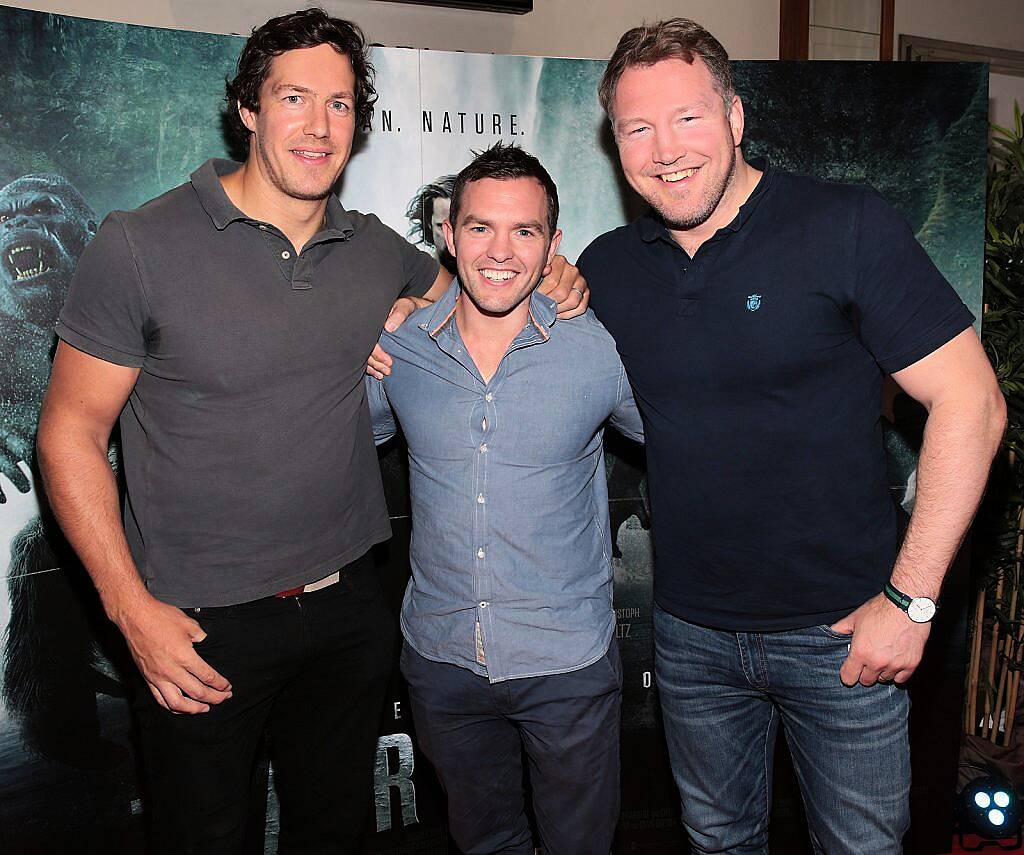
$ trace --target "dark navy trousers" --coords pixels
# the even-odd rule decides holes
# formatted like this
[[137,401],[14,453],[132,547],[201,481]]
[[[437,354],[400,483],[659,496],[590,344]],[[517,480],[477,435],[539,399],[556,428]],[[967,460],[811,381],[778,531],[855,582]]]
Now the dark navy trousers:
[[606,855],[610,850],[619,812],[620,737],[622,667],[614,639],[606,655],[590,666],[564,674],[506,680],[495,684],[458,666],[427,660],[405,644],[400,664],[409,686],[410,701],[419,746],[435,767],[448,798],[449,831],[465,855],[533,855],[535,845],[525,810],[523,755],[528,764],[538,842],[545,855]]

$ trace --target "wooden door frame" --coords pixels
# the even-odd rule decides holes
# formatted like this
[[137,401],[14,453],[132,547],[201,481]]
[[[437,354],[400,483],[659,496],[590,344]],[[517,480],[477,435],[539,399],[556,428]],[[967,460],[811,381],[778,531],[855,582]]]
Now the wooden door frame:
[[[809,12],[809,0],[780,0],[779,60],[808,60]],[[894,14],[895,0],[878,0],[880,4],[880,39],[879,60],[888,61],[893,60],[894,27]]]

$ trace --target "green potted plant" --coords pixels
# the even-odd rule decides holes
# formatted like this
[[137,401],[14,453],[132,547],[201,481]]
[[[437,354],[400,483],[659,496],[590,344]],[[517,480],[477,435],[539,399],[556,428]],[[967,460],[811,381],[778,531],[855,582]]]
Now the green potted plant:
[[1013,128],[992,125],[986,223],[983,341],[1008,406],[1008,426],[975,531],[975,559],[977,590],[970,634],[970,661],[964,715],[965,734],[1006,748],[1013,744],[1013,722],[1017,709],[1024,649],[1024,591],[1020,590],[1022,553],[1024,549],[1024,129],[1019,105],[1015,104]]

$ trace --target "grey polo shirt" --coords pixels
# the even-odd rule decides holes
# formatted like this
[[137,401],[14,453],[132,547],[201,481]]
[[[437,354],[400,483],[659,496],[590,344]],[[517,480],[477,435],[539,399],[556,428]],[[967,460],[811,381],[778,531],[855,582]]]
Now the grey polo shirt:
[[124,512],[126,535],[141,575],[153,596],[179,606],[212,606],[244,602],[319,579],[391,535],[362,380],[366,359],[397,296],[425,294],[437,275],[437,263],[372,216],[345,210],[332,195],[324,227],[299,254],[275,226],[248,218],[231,203],[217,178],[239,166],[229,161],[208,161],[184,184],[131,212],[111,212],[81,257],[56,332],[67,344],[108,362],[142,369],[120,420],[127,497]]

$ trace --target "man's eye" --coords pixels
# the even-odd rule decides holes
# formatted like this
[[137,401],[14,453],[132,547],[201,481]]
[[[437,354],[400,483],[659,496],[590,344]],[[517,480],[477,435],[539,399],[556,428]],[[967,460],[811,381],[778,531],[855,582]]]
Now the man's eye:
[[533,237],[534,233],[532,230],[523,228],[517,231],[518,236],[526,238]]
[[640,134],[648,130],[647,126],[642,126],[632,129],[629,133],[630,136],[635,136]]
[[298,104],[301,100],[301,96],[293,94],[285,96],[283,100],[287,103],[292,104]]
[[350,107],[346,102],[342,101],[335,101],[330,103],[331,109],[341,113],[345,113],[349,111]]

